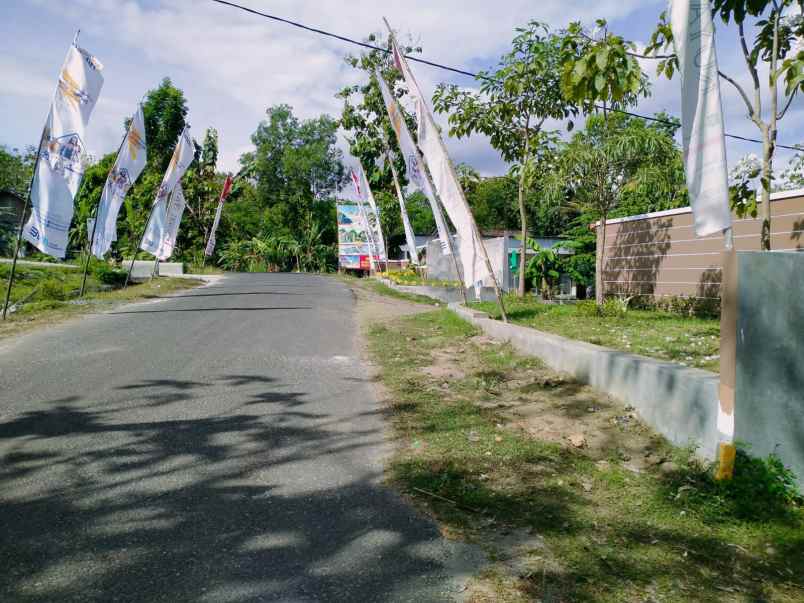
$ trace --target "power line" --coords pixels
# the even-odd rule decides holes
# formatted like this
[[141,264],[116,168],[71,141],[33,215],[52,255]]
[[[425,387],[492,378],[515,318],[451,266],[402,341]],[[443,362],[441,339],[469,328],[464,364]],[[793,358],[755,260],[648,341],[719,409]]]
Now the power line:
[[[225,0],[212,0],[210,1],[295,27],[313,33],[365,48],[391,54],[388,49],[357,40],[321,29],[313,27],[291,20],[259,11]],[[409,55],[404,56],[409,60],[436,68],[477,79],[492,79],[483,75]],[[662,124],[677,126],[676,122],[639,114],[620,109],[595,105],[595,107]],[[756,143],[764,144],[762,140],[725,133],[724,136],[738,140]],[[798,151],[804,150],[804,147],[797,145],[786,145],[777,143],[775,147]]]

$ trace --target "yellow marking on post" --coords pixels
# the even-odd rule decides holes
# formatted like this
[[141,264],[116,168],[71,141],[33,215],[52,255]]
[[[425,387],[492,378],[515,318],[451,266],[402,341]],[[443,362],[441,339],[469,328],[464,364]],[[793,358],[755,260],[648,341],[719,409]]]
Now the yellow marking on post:
[[716,481],[728,480],[732,479],[733,475],[736,455],[736,447],[730,443],[720,443],[718,450],[718,465],[715,477]]

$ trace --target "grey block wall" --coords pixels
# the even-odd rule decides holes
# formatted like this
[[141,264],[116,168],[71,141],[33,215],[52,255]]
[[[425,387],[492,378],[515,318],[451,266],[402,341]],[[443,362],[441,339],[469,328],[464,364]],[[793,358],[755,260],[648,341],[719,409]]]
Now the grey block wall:
[[735,439],[748,444],[750,453],[756,456],[765,456],[775,451],[796,474],[800,485],[804,487],[804,253],[737,252],[738,299],[735,407]]
[[489,336],[508,341],[520,352],[538,357],[554,370],[570,374],[578,380],[633,406],[646,422],[676,445],[697,445],[699,456],[712,461],[716,455],[718,438],[716,421],[717,415],[719,376],[713,373],[618,351],[491,319],[486,314],[470,310],[458,304],[451,304],[450,308],[483,330]]

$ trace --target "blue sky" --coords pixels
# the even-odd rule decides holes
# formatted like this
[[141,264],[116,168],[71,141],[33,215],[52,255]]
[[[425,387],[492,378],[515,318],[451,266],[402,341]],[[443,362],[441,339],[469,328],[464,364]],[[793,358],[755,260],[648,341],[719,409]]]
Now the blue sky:
[[[344,64],[343,57],[356,48],[203,0],[4,0],[4,17],[0,25],[0,143],[14,148],[33,143],[38,138],[63,57],[76,29],[82,29],[80,43],[104,63],[105,84],[87,135],[89,150],[99,156],[116,148],[122,135],[122,124],[145,92],[167,75],[186,93],[194,136],[200,139],[206,127],[213,126],[219,130],[221,149],[220,169],[236,170],[238,156],[251,148],[249,138],[269,105],[290,103],[300,117],[309,117],[325,112],[338,115],[341,102],[333,96],[342,86],[357,83],[358,74]],[[612,30],[639,42],[647,40],[665,3],[636,0],[496,0],[407,0],[403,2],[378,2],[374,0],[241,0],[241,4],[360,39],[381,29],[384,15],[400,33],[422,45],[424,58],[472,70],[491,67],[510,44],[515,26],[536,18],[558,28],[576,19],[591,25],[597,17],[608,18]],[[468,162],[487,175],[503,173],[507,169],[483,137],[447,141],[454,160]],[[648,114],[661,110],[679,114],[679,81],[656,80],[653,65],[645,65],[653,81],[653,95],[641,103],[638,111]],[[722,86],[727,132],[755,138],[759,136],[732,87]],[[732,32],[721,28],[717,43],[721,68],[747,84],[749,79]],[[781,125],[778,141],[782,143],[804,143],[804,97],[799,97]],[[473,79],[415,64],[416,75],[429,93],[441,80],[474,87]],[[761,153],[761,145],[728,141],[729,162],[733,164],[746,152]],[[779,150],[777,165],[784,165],[793,153]]]

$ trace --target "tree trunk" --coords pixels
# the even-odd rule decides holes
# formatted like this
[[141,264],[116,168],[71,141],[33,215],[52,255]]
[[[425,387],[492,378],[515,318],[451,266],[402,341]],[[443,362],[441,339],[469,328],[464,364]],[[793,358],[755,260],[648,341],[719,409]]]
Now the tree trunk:
[[596,305],[601,308],[604,300],[604,285],[603,270],[604,264],[603,260],[605,252],[606,234],[606,226],[607,216],[605,213],[601,218],[598,236],[598,243],[596,251],[595,293]]
[[772,184],[773,168],[773,157],[776,143],[778,102],[777,84],[778,50],[778,34],[781,12],[777,10],[774,17],[773,42],[769,77],[770,105],[770,116],[768,124],[763,130],[763,157],[761,181],[762,189],[762,213],[761,248],[766,251],[771,250],[771,215],[770,196]]
[[518,297],[524,297],[525,293],[526,252],[527,248],[527,217],[525,209],[524,197],[524,193],[526,173],[526,166],[529,155],[530,147],[529,140],[528,123],[525,129],[525,141],[522,164],[520,170],[518,193],[518,202],[520,215],[521,229],[521,257],[518,286]]

